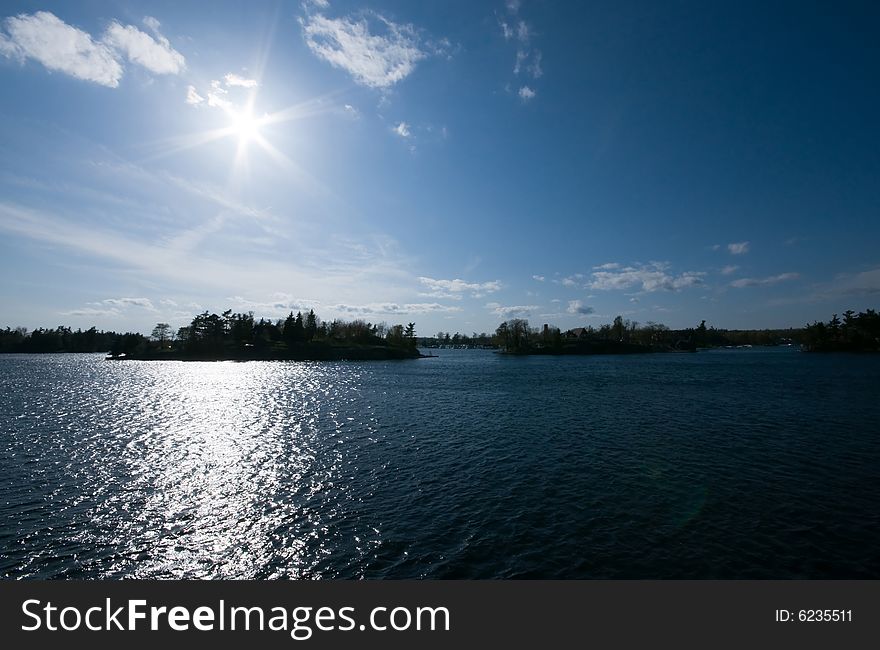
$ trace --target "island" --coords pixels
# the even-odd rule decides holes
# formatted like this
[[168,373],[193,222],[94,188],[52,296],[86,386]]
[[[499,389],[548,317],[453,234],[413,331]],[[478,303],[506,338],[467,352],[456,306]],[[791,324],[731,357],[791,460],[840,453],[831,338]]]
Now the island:
[[384,324],[373,324],[362,320],[346,321],[337,319],[329,322],[321,321],[311,309],[307,314],[291,313],[283,320],[254,319],[254,313],[235,313],[228,309],[221,314],[204,312],[195,316],[190,324],[175,331],[166,323],[157,323],[149,339],[137,334],[122,335],[113,346],[106,360],[119,361],[130,360],[235,361],[270,360],[290,361],[391,360],[420,358],[424,356],[418,350],[414,324],[388,326]]

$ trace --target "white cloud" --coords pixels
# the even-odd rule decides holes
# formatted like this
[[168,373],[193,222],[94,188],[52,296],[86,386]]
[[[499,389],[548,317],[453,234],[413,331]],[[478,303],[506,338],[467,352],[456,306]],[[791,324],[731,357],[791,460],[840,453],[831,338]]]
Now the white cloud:
[[144,309],[148,311],[157,311],[150,299],[146,298],[111,298],[96,302],[86,303],[90,306],[72,310],[60,312],[60,314],[65,316],[86,317],[119,317],[123,316],[128,308],[132,307],[136,307]]
[[461,307],[448,306],[437,303],[409,303],[405,304],[391,303],[370,303],[362,305],[336,304],[327,306],[329,310],[355,315],[384,315],[407,314],[422,314],[442,312],[461,312]]
[[480,298],[487,294],[496,292],[501,289],[501,285],[500,281],[491,281],[479,283],[470,283],[460,279],[448,280],[436,279],[425,277],[418,277],[419,282],[427,287],[431,292],[424,294],[432,297],[449,298],[460,300],[463,293],[470,293],[471,297],[476,298]]
[[514,35],[514,31],[507,22],[499,19],[499,24],[502,30],[502,34],[505,40],[510,40]]
[[487,308],[494,314],[499,317],[504,319],[521,317],[524,318],[530,316],[535,311],[541,308],[535,305],[523,305],[503,306],[495,302],[485,304]]
[[609,262],[611,263],[606,263],[593,267],[594,270],[612,270],[620,268],[621,265],[619,263]]
[[567,312],[570,314],[574,314],[585,315],[594,313],[596,311],[593,307],[584,305],[581,300],[570,300],[568,304]]
[[537,281],[542,282],[543,282],[546,280],[545,276],[537,275],[533,275],[532,278]]
[[721,273],[724,275],[729,275],[733,273],[740,268],[736,265],[726,265],[721,269]]
[[230,87],[234,86],[248,88],[253,88],[258,86],[257,80],[242,77],[234,73],[227,73],[224,78],[226,85]]
[[800,277],[798,273],[790,273],[783,273],[778,275],[761,278],[744,278],[736,280],[730,283],[730,286],[737,288],[772,285],[782,282],[796,279]]
[[[429,52],[423,49],[416,28],[409,24],[397,24],[377,13],[369,13],[359,20],[349,16],[335,19],[328,18],[321,14],[309,15],[300,20],[307,45],[314,54],[332,65],[345,71],[359,84],[373,88],[386,89],[403,80],[413,72],[418,62],[428,56]],[[374,19],[370,25],[368,16]]]
[[196,105],[200,104],[206,100],[198,93],[193,85],[189,85],[187,88],[186,103],[192,105]]
[[155,308],[151,300],[147,298],[110,298],[104,300],[99,303],[92,303],[98,305],[105,305],[116,308],[137,307],[143,308],[151,311],[155,311]]
[[521,49],[517,50],[515,64],[513,70],[514,74],[519,74],[521,70],[523,63],[527,60],[528,56],[528,52]]
[[748,241],[743,241],[745,242],[730,243],[726,246],[729,252],[734,255],[739,255],[747,253],[749,250],[750,244]]
[[508,11],[512,14],[516,14],[521,6],[521,0],[506,0],[505,5]]
[[117,309],[112,308],[104,309],[86,307],[72,310],[59,312],[60,315],[64,316],[81,317],[112,318],[122,316],[121,312]]
[[123,26],[114,20],[108,27],[103,37],[103,42],[125,54],[129,60],[142,66],[156,74],[177,74],[185,69],[185,59],[183,55],[172,48],[168,39],[157,32],[155,38],[131,25]]
[[22,58],[20,53],[17,48],[16,44],[10,40],[1,30],[0,32],[0,54],[2,54],[8,58]]
[[[518,76],[524,68],[532,78],[537,79],[543,76],[542,59],[542,52],[537,49],[531,49],[530,42],[534,35],[531,25],[524,20],[516,18],[521,4],[517,1],[507,2],[507,8],[513,22],[509,22],[499,17],[498,21],[503,36],[506,41],[515,41],[516,45],[515,64],[514,62],[513,73]],[[535,91],[527,86],[523,86],[518,93],[521,99],[525,101],[535,98]]]
[[518,92],[519,97],[524,101],[528,101],[532,99],[536,96],[536,92],[528,86],[522,86]]
[[149,29],[155,33],[158,33],[160,28],[161,24],[156,18],[149,16],[145,16],[142,21],[145,26]]
[[811,298],[821,300],[839,300],[841,296],[855,296],[859,297],[880,295],[880,266],[853,274],[847,273],[837,275],[833,281],[817,285]]
[[259,316],[279,317],[293,311],[306,311],[317,308],[320,304],[318,301],[305,299],[296,299],[292,295],[284,293],[275,293],[269,296],[268,300],[256,301],[239,296],[231,296],[226,299],[234,309],[253,311]]
[[537,79],[543,76],[543,70],[541,64],[542,58],[542,54],[540,50],[535,50],[532,61],[529,65],[527,69],[533,78]]
[[56,70],[77,78],[113,88],[117,87],[123,74],[123,69],[112,49],[103,43],[94,41],[89,34],[64,22],[50,12],[40,11],[30,15],[24,14],[7,18],[5,22],[6,33],[0,43],[0,50],[6,56],[23,60],[30,57],[50,70]]
[[394,133],[395,133],[401,137],[406,138],[411,136],[410,126],[405,122],[401,121],[397,126],[392,129]]
[[271,317],[281,317],[291,312],[314,310],[321,316],[326,318],[335,314],[345,317],[353,317],[387,315],[395,315],[460,312],[462,308],[435,303],[413,303],[379,302],[360,304],[339,303],[332,304],[310,299],[299,299],[285,293],[277,293],[270,296],[269,300],[255,301],[238,296],[227,298],[235,309],[245,309]]
[[630,266],[612,270],[595,271],[592,275],[592,280],[588,286],[593,289],[604,290],[622,290],[632,288],[636,288],[646,292],[652,292],[660,290],[675,291],[703,284],[704,272],[697,272],[689,271],[676,275],[667,273],[668,263],[660,262],[653,262],[647,265]]
[[223,86],[222,82],[218,80],[211,80],[211,89],[207,95],[207,102],[210,107],[217,107],[226,110],[231,110],[233,106],[231,102],[224,97],[229,93]]

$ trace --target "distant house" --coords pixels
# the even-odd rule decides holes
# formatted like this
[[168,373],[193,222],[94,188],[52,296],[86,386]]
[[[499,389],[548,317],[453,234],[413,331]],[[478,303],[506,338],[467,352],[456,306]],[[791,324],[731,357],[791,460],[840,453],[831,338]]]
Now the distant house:
[[583,327],[579,327],[567,331],[565,334],[565,337],[571,339],[583,339],[587,338],[589,334],[589,330]]

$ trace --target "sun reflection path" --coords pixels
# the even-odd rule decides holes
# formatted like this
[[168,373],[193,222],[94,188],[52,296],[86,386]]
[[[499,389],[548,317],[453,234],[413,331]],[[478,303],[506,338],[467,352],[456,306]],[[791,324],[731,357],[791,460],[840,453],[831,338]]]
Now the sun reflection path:
[[[351,509],[357,500],[341,472],[351,466],[343,417],[336,411],[359,385],[355,371],[308,364],[183,363],[142,365],[143,372],[153,374],[148,399],[143,399],[144,377],[138,379],[141,397],[137,413],[129,413],[124,454],[129,481],[118,502],[93,513],[98,529],[113,529],[112,539],[88,540],[115,547],[114,559],[104,565],[103,576],[123,575],[144,578],[304,578],[326,575],[327,557],[345,547],[347,555],[365,553],[378,543],[378,532],[352,527]],[[121,519],[117,507],[128,511]]]

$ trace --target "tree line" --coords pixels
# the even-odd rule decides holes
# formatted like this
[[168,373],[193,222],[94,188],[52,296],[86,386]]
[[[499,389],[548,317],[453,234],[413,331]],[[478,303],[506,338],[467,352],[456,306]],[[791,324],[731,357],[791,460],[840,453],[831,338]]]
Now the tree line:
[[122,333],[98,330],[94,327],[87,330],[75,329],[64,326],[53,328],[39,328],[29,332],[26,327],[0,329],[0,353],[46,353],[69,352],[105,352],[123,344],[123,341],[138,343],[147,339],[143,335],[135,333]]
[[209,353],[239,348],[294,348],[309,344],[338,345],[369,345],[413,349],[417,346],[440,347],[498,348],[515,352],[565,347],[576,341],[634,345],[656,350],[749,345],[801,344],[810,351],[880,351],[880,315],[873,308],[863,312],[845,311],[842,319],[835,313],[828,322],[815,322],[802,328],[750,330],[731,330],[707,327],[704,320],[696,327],[674,330],[662,324],[650,321],[643,324],[618,316],[610,323],[564,331],[554,326],[533,329],[525,319],[511,319],[501,324],[493,334],[475,332],[471,335],[439,331],[434,337],[416,337],[415,324],[389,326],[385,323],[374,324],[360,319],[323,321],[312,311],[291,313],[283,320],[255,319],[253,312],[239,313],[228,310],[218,314],[206,311],[195,316],[189,325],[174,330],[168,323],[158,323],[149,337],[136,333],[98,330],[94,327],[84,330],[61,326],[30,331],[22,327],[0,329],[0,353],[111,352],[116,354],[168,350]]
[[875,352],[880,351],[880,315],[873,309],[869,309],[864,312],[856,313],[852,310],[846,310],[841,320],[836,313],[827,323],[818,321],[804,327],[803,343],[806,349],[817,352],[840,351],[863,352]]
[[141,354],[148,352],[177,351],[191,354],[224,356],[228,353],[245,349],[284,351],[288,350],[302,350],[312,346],[378,346],[411,349],[416,349],[415,323],[389,326],[385,323],[374,324],[361,319],[323,321],[311,310],[304,314],[300,311],[295,314],[291,311],[285,319],[255,319],[253,312],[239,313],[230,309],[218,314],[205,311],[195,316],[190,324],[173,331],[168,323],[157,323],[150,338],[140,343],[133,349],[113,348],[112,353]]
[[663,324],[650,321],[643,324],[618,315],[612,322],[596,326],[579,327],[562,332],[558,327],[546,325],[541,328],[531,327],[526,319],[511,319],[500,324],[496,330],[493,339],[494,345],[508,352],[525,353],[536,351],[571,351],[576,348],[598,352],[637,352],[641,351],[694,350],[700,348],[747,345],[781,345],[800,342],[803,337],[803,329],[730,330],[707,327],[704,320],[696,328],[672,329]]
[[434,337],[421,337],[418,344],[423,347],[434,348],[440,348],[444,347],[455,348],[491,348],[496,347],[493,335],[484,332],[480,333],[474,332],[469,336],[466,334],[438,331]]
[[149,337],[139,333],[103,331],[94,328],[73,330],[69,327],[39,328],[30,332],[24,327],[0,329],[0,353],[110,352],[114,354],[136,355],[169,352],[182,352],[207,355],[216,354],[247,348],[266,349],[301,349],[308,346],[376,346],[404,349],[415,349],[418,342],[414,323],[391,325],[380,323],[375,324],[359,319],[348,321],[337,319],[323,322],[314,311],[291,313],[284,319],[255,319],[253,312],[239,313],[228,310],[218,314],[206,311],[195,316],[189,325],[174,329],[169,323],[157,323]]

